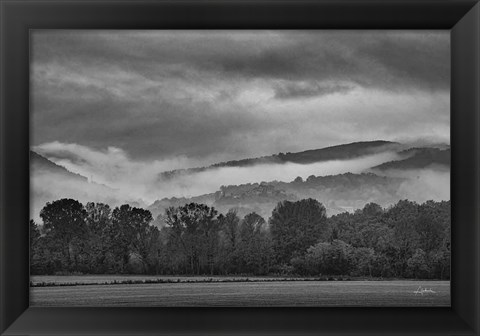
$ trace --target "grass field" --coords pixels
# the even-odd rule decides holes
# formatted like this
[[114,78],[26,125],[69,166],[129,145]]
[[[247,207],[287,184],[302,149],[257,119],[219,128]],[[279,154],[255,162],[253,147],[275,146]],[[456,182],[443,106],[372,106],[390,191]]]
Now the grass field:
[[[64,284],[69,281],[77,284],[81,281],[90,285],[34,287],[30,289],[31,306],[104,306],[108,307],[119,306],[379,306],[399,306],[403,307],[426,306],[450,307],[450,283],[446,281],[415,281],[405,280],[383,281],[277,281],[273,278],[258,278],[260,282],[201,282],[211,279],[210,277],[183,277],[180,282],[147,284],[104,284],[114,280],[119,281],[127,279],[143,280],[149,277],[133,276],[80,276],[76,277],[32,277],[32,282],[55,282]],[[436,292],[422,295],[413,293],[420,286],[431,289]],[[193,280],[200,282],[188,283],[182,280]],[[161,277],[167,279],[178,279],[178,277]],[[213,278],[219,280],[226,278]]]

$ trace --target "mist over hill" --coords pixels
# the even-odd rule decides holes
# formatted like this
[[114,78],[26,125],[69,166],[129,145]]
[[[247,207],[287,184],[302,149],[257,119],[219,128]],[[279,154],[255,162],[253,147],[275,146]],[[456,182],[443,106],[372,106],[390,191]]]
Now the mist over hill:
[[451,152],[450,148],[445,149],[433,148],[410,148],[410,149],[399,152],[399,155],[405,156],[405,159],[387,162],[372,168],[374,170],[380,170],[382,171],[395,169],[399,170],[416,169],[421,169],[435,166],[440,169],[443,168],[449,171],[451,162]]
[[148,209],[155,215],[161,215],[167,207],[183,205],[190,202],[200,202],[216,208],[221,212],[225,212],[232,208],[237,210],[238,214],[242,216],[254,211],[267,219],[278,202],[285,200],[295,201],[307,198],[317,199],[326,206],[328,215],[332,215],[347,211],[351,211],[362,207],[367,203],[374,202],[380,204],[391,204],[400,198],[398,191],[400,187],[408,179],[380,176],[370,173],[355,174],[346,173],[337,175],[323,176],[311,176],[304,180],[300,177],[290,182],[282,182],[278,181],[222,186],[217,192],[192,198],[167,198],[154,202]]
[[[241,217],[254,211],[267,219],[278,202],[284,200],[295,201],[307,198],[314,198],[326,206],[328,216],[334,215],[345,212],[352,212],[372,202],[387,207],[402,199],[408,199],[419,202],[424,202],[431,199],[436,200],[450,200],[449,174],[444,172],[426,170],[421,172],[417,171],[407,172],[401,176],[382,176],[371,173],[364,173],[356,174],[348,173],[325,176],[310,176],[305,180],[299,177],[290,182],[276,181],[223,186],[216,192],[195,197],[187,198],[164,198],[153,203],[148,208],[155,217],[160,216],[156,224],[160,226],[164,225],[161,218],[165,210],[171,206],[177,207],[191,202],[202,203],[212,206],[224,213],[234,208]],[[426,175],[422,179],[418,178],[418,173]]]
[[403,146],[398,143],[388,141],[379,140],[375,141],[368,141],[345,144],[318,149],[308,150],[300,152],[294,153],[289,152],[285,153],[280,153],[267,156],[222,162],[205,167],[182,169],[168,171],[161,173],[161,178],[173,178],[179,175],[187,175],[206,171],[217,168],[226,167],[246,167],[258,165],[294,163],[303,165],[320,162],[339,160],[346,160],[376,154],[384,152],[397,150]]
[[30,177],[31,187],[30,204],[31,218],[38,220],[40,210],[44,207],[46,203],[61,198],[74,198],[84,202],[89,201],[102,202],[110,204],[119,204],[125,202],[132,204],[140,204],[132,198],[124,198],[120,190],[114,189],[106,185],[97,183],[80,174],[75,173],[70,171],[64,167],[55,163],[33,151],[30,151]]
[[32,172],[36,175],[41,174],[55,174],[59,176],[63,177],[72,181],[84,182],[88,182],[88,179],[84,176],[72,172],[68,170],[64,167],[54,163],[41,155],[33,151],[30,151],[30,163]]
[[[262,166],[268,167],[271,180],[261,182],[223,185],[215,192],[189,198],[183,197],[163,198],[154,202],[148,209],[156,216],[161,216],[167,207],[183,205],[190,202],[199,202],[213,206],[223,212],[233,208],[242,216],[255,211],[267,219],[278,202],[282,200],[296,201],[305,198],[315,198],[326,206],[328,216],[361,208],[370,201],[385,207],[405,198],[420,202],[431,199],[438,200],[450,200],[449,174],[450,164],[450,148],[422,147],[409,148],[404,144],[382,141],[356,143],[297,153],[278,154],[266,157],[220,163],[207,167],[172,171],[167,173],[168,179],[180,179],[191,176],[207,175],[209,171],[220,173],[219,167],[230,167],[233,175],[236,171],[232,168],[238,168],[238,172],[249,166],[251,172]],[[295,171],[300,175],[289,180],[276,180],[276,170],[288,167],[291,162],[304,163],[295,167]],[[394,159],[375,166],[369,159],[379,154],[393,155]],[[312,167],[313,162],[325,164],[323,168],[332,168],[337,172],[321,170],[322,165],[316,165],[317,174],[301,174]],[[365,160],[366,164],[359,168],[361,160]],[[162,221],[160,217],[157,221],[162,226]],[[232,176],[231,180],[237,179]]]
[[[328,216],[361,208],[371,201],[385,207],[405,198],[420,202],[428,200],[450,200],[450,148],[410,147],[403,144],[385,141],[355,142],[354,143],[294,153],[280,153],[263,157],[216,163],[207,167],[182,169],[161,172],[156,165],[146,163],[116,162],[118,169],[110,180],[106,178],[100,183],[77,173],[87,171],[90,166],[94,172],[102,171],[97,160],[78,159],[73,162],[61,160],[57,157],[50,159],[31,151],[32,205],[33,218],[38,218],[38,213],[46,202],[65,197],[70,197],[83,201],[103,202],[113,205],[125,203],[146,207],[152,212],[158,226],[163,226],[162,217],[165,209],[171,206],[180,206],[191,202],[202,203],[213,206],[223,213],[235,207],[240,216],[255,211],[267,219],[279,201],[288,200],[292,201],[308,198],[315,198],[326,206]],[[68,162],[69,170],[60,164],[64,162]]]

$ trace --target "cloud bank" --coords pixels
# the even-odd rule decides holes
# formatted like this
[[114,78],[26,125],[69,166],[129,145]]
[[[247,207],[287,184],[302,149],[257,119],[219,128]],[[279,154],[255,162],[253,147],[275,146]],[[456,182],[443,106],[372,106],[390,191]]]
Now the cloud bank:
[[450,46],[448,31],[162,31],[39,31],[32,33],[31,87],[32,91],[32,141],[37,146],[50,142],[76,143],[99,150],[110,147],[122,148],[130,157],[142,160],[162,160],[183,156],[211,163],[221,161],[288,151],[292,152],[363,140],[381,139],[394,141],[413,140],[421,137],[449,144],[449,118]]
[[[227,167],[217,168],[191,174],[179,175],[172,179],[161,179],[160,172],[187,167],[194,167],[197,162],[182,158],[160,161],[140,161],[129,158],[124,151],[118,148],[110,148],[100,151],[76,144],[66,144],[55,142],[35,147],[34,150],[72,172],[85,176],[92,182],[103,184],[115,190],[116,198],[123,194],[123,199],[140,199],[147,203],[166,197],[190,197],[214,192],[218,190],[221,185],[236,185],[246,183],[277,180],[278,181],[290,182],[298,176],[305,178],[311,175],[321,176],[339,174],[349,172],[358,173],[376,165],[399,158],[395,152],[385,152],[349,160],[328,161],[304,165],[292,163],[278,164],[263,164],[247,167]],[[58,182],[54,185],[57,189],[60,196],[63,189]]]
[[[120,148],[110,148],[98,150],[76,144],[67,144],[55,142],[36,147],[33,149],[57,164],[65,167],[70,171],[87,177],[89,182],[80,181],[47,171],[32,170],[32,218],[38,220],[39,212],[46,202],[67,197],[78,199],[82,202],[103,202],[115,206],[125,203],[146,207],[155,201],[163,198],[200,196],[218,191],[222,185],[237,185],[273,181],[290,182],[299,176],[306,180],[310,175],[321,176],[368,172],[370,168],[393,160],[404,159],[397,152],[389,150],[348,160],[333,160],[309,164],[281,163],[261,164],[243,167],[220,167],[198,172],[179,174],[169,178],[162,178],[160,172],[181,168],[196,166],[196,162],[184,157],[162,161],[141,161],[130,157]],[[400,177],[405,179],[396,192],[398,199],[407,199],[419,202],[430,200],[450,200],[450,173],[448,167],[441,166],[418,170],[388,170],[380,173],[390,177]],[[370,201],[368,197],[374,196],[379,197],[378,193],[384,186],[372,194],[360,186],[352,193],[366,196],[367,198],[354,201],[362,206]],[[385,197],[392,198],[391,191],[386,191]],[[336,201],[335,196],[330,194],[329,201]],[[318,197],[323,198],[319,192]]]

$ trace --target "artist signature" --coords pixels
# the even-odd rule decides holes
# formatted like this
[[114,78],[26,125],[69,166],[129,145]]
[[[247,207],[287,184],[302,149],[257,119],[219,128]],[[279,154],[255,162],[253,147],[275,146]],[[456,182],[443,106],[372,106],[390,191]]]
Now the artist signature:
[[419,286],[418,289],[413,292],[415,295],[420,294],[422,295],[427,294],[433,294],[437,293],[430,288],[424,288],[421,286]]

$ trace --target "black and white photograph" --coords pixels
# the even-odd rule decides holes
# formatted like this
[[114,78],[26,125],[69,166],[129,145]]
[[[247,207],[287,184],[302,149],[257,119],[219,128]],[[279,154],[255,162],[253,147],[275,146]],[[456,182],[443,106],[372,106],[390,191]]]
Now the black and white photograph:
[[450,30],[40,30],[30,31],[30,306],[40,307],[450,307],[451,235],[450,166]]

